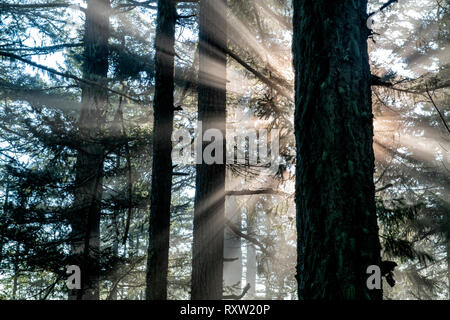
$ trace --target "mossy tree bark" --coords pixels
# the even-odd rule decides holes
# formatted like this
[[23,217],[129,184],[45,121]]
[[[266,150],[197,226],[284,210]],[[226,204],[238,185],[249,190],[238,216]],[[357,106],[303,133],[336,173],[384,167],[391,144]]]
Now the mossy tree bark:
[[[104,124],[108,101],[108,91],[99,86],[93,86],[84,84],[82,88],[82,106],[78,126],[80,136],[83,142],[77,155],[75,171],[75,183],[77,187],[74,197],[74,212],[72,216],[72,233],[73,237],[72,252],[73,264],[79,265],[81,269],[81,290],[75,290],[69,294],[69,299],[99,300],[98,279],[98,259],[100,247],[100,223],[101,211],[100,204],[102,196],[102,184],[104,149],[99,141]],[[85,23],[83,67],[83,78],[106,86],[108,68],[108,49],[110,0],[88,0],[87,5]]]
[[175,26],[177,17],[176,0],[158,0],[157,26],[155,42],[155,93],[153,105],[154,111],[152,178],[149,231],[149,240],[146,281],[146,300],[167,300],[167,282],[170,224],[170,211],[172,180],[172,161],[171,157],[172,149],[171,137],[173,128],[174,108],[174,58]]
[[296,192],[298,243],[298,262],[297,269],[299,299],[382,299],[381,290],[368,290],[366,268],[370,265],[380,265],[380,245],[375,207],[373,175],[374,167],[372,111],[371,106],[370,71],[367,48],[368,30],[366,26],[366,11],[367,1],[294,0],[294,28],[293,49],[296,80],[295,91],[295,130],[297,149]]
[[[196,187],[194,211],[194,231],[191,291],[191,298],[195,300],[207,299],[218,300],[223,298],[223,270],[224,236],[225,176],[225,159],[222,164],[198,164],[196,170]],[[200,5],[199,50],[198,118],[202,123],[202,134],[209,129],[219,129],[225,139],[226,109],[226,65],[227,57],[224,49],[227,44],[227,27],[225,10],[226,6],[226,0],[213,0],[207,1],[201,0]],[[201,150],[203,151],[209,142],[203,141]],[[225,143],[223,142],[223,154],[225,158]]]

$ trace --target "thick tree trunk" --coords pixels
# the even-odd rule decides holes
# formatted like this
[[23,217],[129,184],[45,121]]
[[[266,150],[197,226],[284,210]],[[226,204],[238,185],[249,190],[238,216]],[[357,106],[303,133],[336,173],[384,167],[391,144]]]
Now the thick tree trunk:
[[[194,217],[194,232],[191,292],[191,296],[193,300],[206,299],[223,299],[223,262],[224,228],[225,180],[225,159],[223,163],[209,165],[203,162],[197,165]],[[198,118],[202,123],[202,133],[211,128],[220,130],[225,138],[226,108],[226,55],[223,49],[227,45],[225,0],[211,0],[209,1],[200,1],[199,60],[198,109]],[[208,143],[204,141],[202,147],[202,152]]]
[[152,176],[149,233],[149,240],[146,282],[146,300],[167,300],[167,282],[170,226],[170,212],[172,177],[172,162],[171,158],[172,146],[171,137],[173,126],[174,106],[174,54],[175,26],[177,17],[176,6],[176,1],[168,0],[158,0],[158,7],[157,26],[155,44],[155,93],[153,105],[154,109],[153,148]]
[[[240,295],[242,291],[242,250],[241,248],[242,244],[241,237],[237,236],[233,231],[228,228],[225,228],[224,241],[224,258],[232,260],[224,261],[224,272],[223,276],[224,280],[224,286],[229,287],[233,287],[233,292],[230,292],[230,294]],[[242,215],[235,196],[230,196],[226,198],[225,211],[225,215],[233,224],[241,230],[242,219]]]
[[366,268],[370,265],[380,265],[380,247],[375,207],[373,175],[374,165],[370,75],[367,47],[366,6],[368,1],[356,1],[294,0],[294,29],[293,48],[296,79],[295,120],[295,131],[297,147],[296,196],[298,240],[298,294],[300,299],[382,299],[381,290],[368,290]]
[[[95,142],[100,136],[104,121],[104,115],[107,108],[107,91],[97,86],[84,85],[82,89],[82,108],[79,120],[79,129],[80,135],[84,142],[77,156],[75,181],[77,188],[74,197],[75,210],[72,225],[72,232],[74,240],[72,247],[72,252],[75,264],[79,265],[81,269],[81,290],[70,292],[69,299],[99,300],[98,282],[97,259],[100,247],[100,203],[102,195],[103,149],[100,143]],[[105,84],[108,70],[108,48],[110,0],[89,0],[86,12],[84,43],[84,58],[83,71],[85,79]]]

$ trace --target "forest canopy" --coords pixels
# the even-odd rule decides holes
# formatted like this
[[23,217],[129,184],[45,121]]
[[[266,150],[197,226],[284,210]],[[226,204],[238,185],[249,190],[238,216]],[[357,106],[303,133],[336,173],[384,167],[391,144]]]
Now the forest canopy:
[[[327,299],[450,300],[450,2],[446,0],[335,0],[0,0],[0,300],[294,300]],[[369,285],[369,270],[379,270],[380,287]]]

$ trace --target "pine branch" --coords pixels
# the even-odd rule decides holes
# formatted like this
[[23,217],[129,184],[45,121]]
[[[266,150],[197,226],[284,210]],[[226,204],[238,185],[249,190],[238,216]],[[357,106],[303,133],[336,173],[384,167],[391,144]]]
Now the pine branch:
[[[67,8],[71,6],[73,6],[73,4],[67,3],[48,3],[26,4],[12,4],[0,3],[0,10],[2,11],[6,11],[14,9],[23,10],[25,10],[32,9],[30,10],[48,9]],[[79,10],[84,12],[85,10],[84,8],[78,7]]]
[[237,226],[227,218],[225,218],[225,222],[226,224],[234,233],[242,238],[243,238],[252,243],[260,248],[262,252],[269,256],[271,255],[269,251],[267,250],[263,244],[253,237],[250,236],[241,232]]
[[64,44],[60,44],[51,46],[35,47],[27,47],[7,48],[2,48],[2,51],[10,52],[25,51],[30,51],[42,53],[43,52],[54,51],[62,49],[69,48],[79,47],[83,46],[83,43],[74,43],[76,44],[70,43],[66,43]]
[[371,74],[371,86],[377,86],[392,87],[393,85],[393,83],[381,80],[383,79],[375,75]]
[[268,189],[248,190],[240,190],[230,191],[226,191],[226,196],[238,196],[253,195],[272,194],[282,195],[286,195],[287,194],[283,192],[269,188]]
[[67,72],[61,72],[54,69],[34,62],[26,59],[18,55],[11,53],[0,51],[0,56],[6,57],[23,62],[27,64],[46,71],[53,74],[66,78],[70,79],[86,84],[93,86],[96,86],[109,91],[118,95],[126,98],[137,103],[143,103],[138,99],[134,98],[124,93],[107,87],[100,84],[96,82],[80,78]]
[[283,16],[277,14],[262,1],[257,1],[256,4],[262,8],[269,16],[275,20],[282,26],[289,30],[293,29],[292,28],[292,24],[291,21],[290,21]]
[[[152,4],[157,4],[157,0],[140,1],[128,0],[128,2],[126,3],[120,4],[116,6],[113,10],[120,12],[118,9],[124,9],[128,11],[132,10],[137,7],[141,7],[149,9],[156,10],[157,6]],[[196,3],[199,1],[197,0],[175,0],[176,3]]]
[[63,277],[62,275],[59,275],[56,280],[56,281],[51,284],[48,288],[48,291],[47,292],[42,299],[42,300],[46,300],[47,298],[51,293],[54,289],[56,285]]
[[224,294],[223,299],[230,299],[239,300],[243,298],[249,290],[251,287],[252,286],[248,283],[244,288],[241,294],[239,295],[225,295]]
[[290,94],[283,88],[279,86],[247,63],[236,54],[233,52],[228,48],[223,48],[223,51],[228,55],[234,60],[246,69],[256,77],[262,82],[271,88],[275,90],[285,97],[290,100],[291,98]]
[[176,171],[172,172],[172,176],[190,176],[190,175],[189,173],[179,172],[174,172]]
[[235,258],[223,258],[223,261],[226,262],[233,262],[239,260],[239,258],[237,257]]
[[27,14],[31,13],[35,15],[41,15],[35,12],[38,11],[58,9],[70,9],[77,10],[85,14],[86,13],[86,9],[78,5],[75,5],[71,3],[47,3],[25,4],[14,4],[0,3],[0,12],[4,11],[5,12],[10,12],[17,15]]
[[396,3],[399,1],[397,0],[390,0],[383,5],[377,10],[369,14],[368,17],[370,17],[379,12],[380,12],[389,6],[394,3]]
[[427,87],[426,91],[427,95],[428,96],[430,100],[437,112],[438,112],[439,116],[448,132],[450,133],[450,129],[447,124],[444,117],[435,103]]
[[375,190],[375,193],[382,191],[389,188],[393,186],[393,184],[388,184]]

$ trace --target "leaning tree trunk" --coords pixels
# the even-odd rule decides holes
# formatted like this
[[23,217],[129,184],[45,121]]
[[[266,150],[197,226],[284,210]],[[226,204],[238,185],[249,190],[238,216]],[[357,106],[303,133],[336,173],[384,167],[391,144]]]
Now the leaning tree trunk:
[[158,7],[157,26],[155,44],[155,93],[153,105],[154,111],[152,178],[149,231],[149,240],[146,282],[146,300],[167,300],[167,282],[170,226],[170,212],[172,177],[172,162],[171,158],[172,146],[171,137],[173,126],[174,106],[174,53],[175,27],[177,16],[175,0],[158,0]]
[[[225,159],[222,164],[215,163],[210,165],[203,162],[197,165],[195,202],[194,209],[194,231],[191,292],[191,298],[195,300],[204,299],[223,299],[223,262],[224,228],[225,180]],[[202,122],[202,130],[199,134],[203,135],[205,131],[212,128],[220,130],[225,138],[226,108],[226,58],[225,49],[227,42],[225,0],[200,0],[199,55],[198,112],[198,120]],[[203,151],[208,142],[203,142],[201,150]]]
[[366,268],[370,265],[380,265],[380,247],[375,207],[373,178],[374,164],[370,76],[367,47],[368,30],[366,26],[366,12],[367,0],[357,1],[294,0],[294,26],[293,49],[296,80],[295,107],[295,131],[297,147],[296,196],[298,243],[298,262],[297,269],[299,299],[382,299],[381,290],[368,290]]
[[[69,294],[69,299],[99,300],[98,279],[98,255],[100,248],[100,203],[102,196],[102,180],[104,151],[101,143],[97,142],[101,135],[101,130],[104,124],[104,116],[107,106],[108,95],[107,90],[100,86],[88,85],[84,84],[82,88],[82,107],[79,120],[79,132],[82,142],[77,157],[75,169],[76,173],[75,182],[77,188],[74,197],[74,210],[72,224],[72,234],[73,238],[72,251],[73,263],[79,265],[81,269],[81,290],[75,290]],[[88,0],[87,4],[85,25],[83,75],[85,79],[96,82],[105,86],[108,69],[108,48],[110,0]]]

